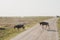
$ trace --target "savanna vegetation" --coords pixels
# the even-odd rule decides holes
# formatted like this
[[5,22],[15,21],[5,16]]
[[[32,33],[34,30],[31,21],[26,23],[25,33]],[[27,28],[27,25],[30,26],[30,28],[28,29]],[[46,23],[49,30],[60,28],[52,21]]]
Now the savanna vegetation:
[[[40,23],[38,22],[45,20],[46,19],[53,18],[51,17],[46,16],[48,17],[44,16],[42,17],[38,16],[40,17],[35,17],[31,16],[33,17],[0,17],[0,40],[8,40],[13,37],[22,32],[25,31],[25,30],[21,28],[18,32],[18,30],[13,28],[15,26],[13,25],[19,24],[23,22],[26,23],[25,27],[26,31],[27,29],[32,27],[33,26],[37,23]],[[59,20],[60,20],[60,19],[59,18]],[[60,32],[60,29],[59,30]]]
[[60,16],[57,23],[58,23],[58,28],[59,40],[60,40]]

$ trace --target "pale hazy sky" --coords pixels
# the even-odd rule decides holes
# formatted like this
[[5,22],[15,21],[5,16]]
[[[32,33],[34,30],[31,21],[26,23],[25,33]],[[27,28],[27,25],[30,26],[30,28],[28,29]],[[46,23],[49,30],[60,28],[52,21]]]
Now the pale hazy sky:
[[44,16],[49,15],[47,16],[51,15],[50,16],[60,15],[60,0],[0,0],[0,16],[42,16],[46,15]]

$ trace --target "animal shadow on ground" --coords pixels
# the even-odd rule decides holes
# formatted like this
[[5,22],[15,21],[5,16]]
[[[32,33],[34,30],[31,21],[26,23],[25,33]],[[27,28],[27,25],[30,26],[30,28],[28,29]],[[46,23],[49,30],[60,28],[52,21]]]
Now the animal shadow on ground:
[[48,29],[50,30],[46,30],[52,32],[56,32],[56,30],[54,30]]
[[5,28],[0,28],[0,30],[5,30]]

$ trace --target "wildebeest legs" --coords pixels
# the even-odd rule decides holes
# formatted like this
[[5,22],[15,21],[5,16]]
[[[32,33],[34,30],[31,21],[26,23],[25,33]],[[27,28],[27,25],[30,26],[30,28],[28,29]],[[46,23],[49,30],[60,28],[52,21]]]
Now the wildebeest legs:
[[50,29],[49,25],[46,25],[46,28]]
[[42,25],[42,29],[44,29],[44,25]]

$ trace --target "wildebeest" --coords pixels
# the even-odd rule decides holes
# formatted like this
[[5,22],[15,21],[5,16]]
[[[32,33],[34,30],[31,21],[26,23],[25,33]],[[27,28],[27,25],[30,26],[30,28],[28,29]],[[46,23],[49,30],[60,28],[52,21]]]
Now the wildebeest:
[[43,29],[44,27],[42,26],[46,25],[46,28],[49,27],[49,23],[47,22],[40,22],[40,26],[41,24]]
[[5,28],[0,28],[0,30],[5,30]]
[[57,18],[60,17],[60,16],[56,16]]
[[19,31],[19,28],[21,28],[25,29],[24,24],[17,24],[19,25],[15,25],[14,28],[15,29],[16,27]]

